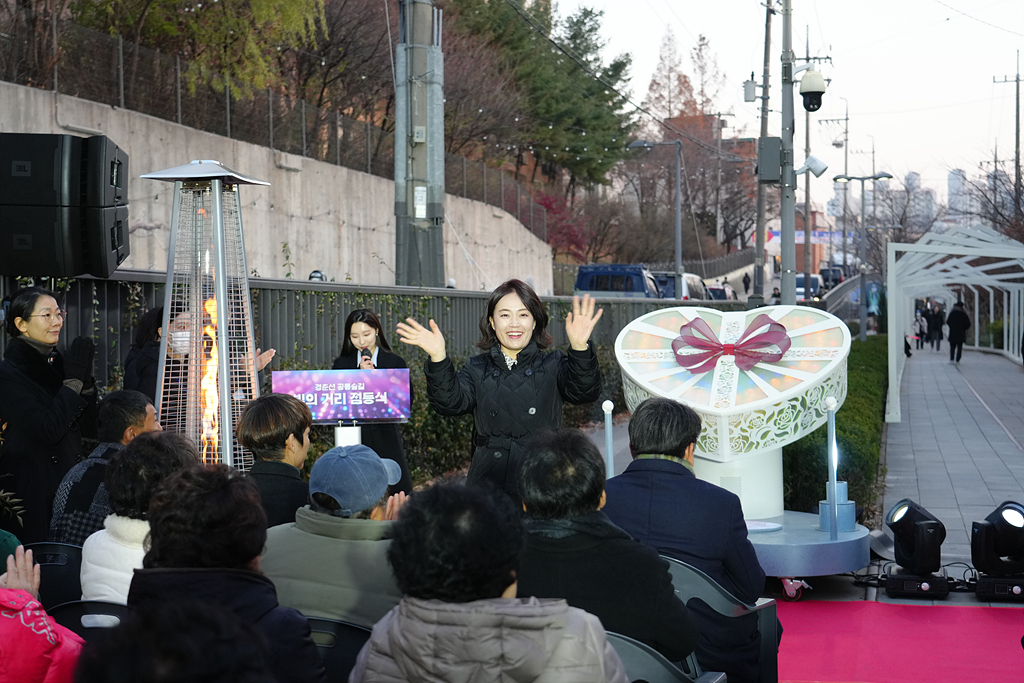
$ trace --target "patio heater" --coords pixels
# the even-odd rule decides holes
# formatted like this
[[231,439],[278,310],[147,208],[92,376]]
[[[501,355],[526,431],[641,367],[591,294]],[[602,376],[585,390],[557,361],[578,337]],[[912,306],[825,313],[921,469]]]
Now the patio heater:
[[164,429],[185,434],[198,445],[204,463],[222,463],[246,470],[253,460],[233,439],[234,428],[244,406],[259,395],[239,192],[240,184],[270,185],[231,170],[216,161],[198,160],[189,164],[140,176],[151,179],[175,182],[162,329],[156,406]]

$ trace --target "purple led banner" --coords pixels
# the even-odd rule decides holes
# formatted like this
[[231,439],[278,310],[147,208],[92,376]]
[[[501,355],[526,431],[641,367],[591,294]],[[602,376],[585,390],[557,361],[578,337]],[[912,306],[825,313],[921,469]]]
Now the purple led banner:
[[375,369],[362,370],[276,371],[272,373],[272,385],[274,393],[286,393],[297,397],[311,409],[315,422],[333,422],[349,420],[384,421],[406,421],[411,414],[409,369]]

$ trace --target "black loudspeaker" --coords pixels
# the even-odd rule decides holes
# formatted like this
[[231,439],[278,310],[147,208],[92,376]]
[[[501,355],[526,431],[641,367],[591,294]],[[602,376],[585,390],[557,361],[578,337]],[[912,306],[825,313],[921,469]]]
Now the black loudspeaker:
[[0,275],[75,277],[84,273],[107,279],[129,254],[127,195],[128,155],[104,135],[84,138],[67,135],[37,134],[0,134]]

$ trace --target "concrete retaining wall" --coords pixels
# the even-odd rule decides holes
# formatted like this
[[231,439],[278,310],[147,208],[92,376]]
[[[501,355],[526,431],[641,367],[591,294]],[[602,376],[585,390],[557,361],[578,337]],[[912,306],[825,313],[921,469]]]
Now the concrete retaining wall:
[[[373,285],[394,285],[395,249],[394,182],[384,178],[204,132],[131,111],[9,83],[0,83],[0,132],[89,134],[90,129],[108,136],[129,153],[131,180],[129,184],[131,255],[123,267],[165,271],[173,184],[139,179],[140,174],[181,165],[195,159],[215,159],[244,174],[270,182],[271,187],[242,187],[243,217],[248,267],[264,277],[306,279],[312,270],[321,270],[334,281]],[[507,278],[531,278],[539,294],[552,293],[551,249],[508,213],[487,204],[447,195],[445,245],[446,278],[455,278],[458,289],[490,289]],[[290,260],[284,257],[284,244],[291,250]]]

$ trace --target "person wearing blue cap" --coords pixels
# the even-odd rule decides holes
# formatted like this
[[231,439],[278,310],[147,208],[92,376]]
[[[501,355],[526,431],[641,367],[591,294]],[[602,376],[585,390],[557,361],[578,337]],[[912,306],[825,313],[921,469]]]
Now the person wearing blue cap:
[[386,555],[392,536],[392,521],[407,498],[403,491],[388,497],[387,490],[402,478],[401,466],[393,460],[381,458],[369,447],[362,444],[330,449],[312,466],[309,483],[311,504],[297,510],[295,522],[270,528],[260,569],[274,582],[281,605],[297,609],[307,616],[338,620],[371,627],[400,601],[402,595],[395,582]]

